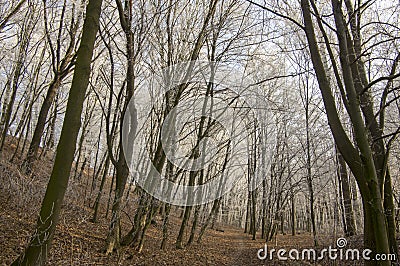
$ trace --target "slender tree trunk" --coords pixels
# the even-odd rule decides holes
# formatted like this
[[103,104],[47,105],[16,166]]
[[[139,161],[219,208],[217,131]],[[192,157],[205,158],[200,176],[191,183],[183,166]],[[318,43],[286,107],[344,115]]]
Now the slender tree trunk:
[[129,112],[130,118],[128,137],[128,144],[127,151],[131,151],[133,148],[132,146],[137,127],[137,116],[136,109],[133,102],[131,104],[130,102],[134,92],[135,80],[134,66],[135,62],[133,31],[131,31],[132,9],[132,2],[126,1],[124,10],[121,2],[117,0],[117,5],[121,26],[124,31],[126,39],[126,57],[127,61],[126,84],[126,90],[127,94],[121,115],[119,153],[118,160],[115,165],[116,169],[116,185],[112,211],[112,215],[106,242],[106,254],[110,254],[120,246],[120,213],[121,203],[124,193],[126,184],[129,174],[129,169],[127,164],[131,159],[131,154],[126,154],[128,158],[126,158],[122,147],[123,143],[122,132],[123,128],[122,123],[125,115]]
[[167,203],[165,205],[165,209],[164,213],[162,234],[163,236],[161,245],[161,249],[164,250],[165,250],[169,234],[168,233],[169,213],[170,215],[171,205]]
[[266,223],[266,214],[267,216],[266,210],[267,206],[266,205],[266,182],[265,178],[262,182],[263,193],[262,194],[262,213],[261,230],[261,238],[264,239],[265,239]]
[[316,223],[314,205],[314,192],[311,168],[311,153],[310,151],[311,147],[310,138],[309,115],[309,98],[308,85],[307,83],[305,104],[306,112],[306,149],[307,171],[307,182],[309,193],[310,216],[314,245],[316,248],[318,245],[317,235],[316,228]]
[[202,227],[199,234],[197,241],[197,243],[201,243],[202,238],[207,228],[216,216],[219,210],[221,199],[221,198],[214,200],[212,208],[210,213]]
[[256,238],[256,201],[257,203],[256,196],[256,190],[252,190],[254,191],[251,191],[251,199],[252,204],[251,209],[252,210],[251,215],[251,220],[252,220],[251,224],[251,228],[252,240],[255,240]]
[[110,158],[107,156],[101,181],[98,193],[96,197],[96,198],[93,209],[94,209],[93,216],[91,220],[93,223],[97,222],[98,216],[98,210],[101,198],[101,196],[103,192],[104,185],[106,181],[108,174],[109,167],[110,163]]
[[292,236],[295,236],[296,234],[296,210],[295,201],[295,197],[292,186],[291,188],[291,214],[290,212],[291,218],[291,223],[292,227],[291,228],[291,232]]
[[24,60],[26,57],[26,52],[29,43],[27,39],[30,37],[27,36],[29,29],[22,30],[22,39],[19,50],[18,55],[17,61],[14,70],[13,79],[12,79],[11,93],[9,101],[7,104],[6,109],[4,115],[3,124],[0,143],[0,153],[3,149],[6,138],[10,125],[11,117],[19,85],[20,75],[21,77],[22,69],[24,64]]
[[99,129],[99,131],[96,148],[94,165],[93,168],[92,182],[91,186],[90,195],[92,195],[94,188],[95,190],[96,185],[96,181],[99,174],[102,168],[104,161],[107,156],[107,151],[105,155],[100,160],[100,164],[98,167],[100,149],[101,137],[102,130],[103,126],[103,120],[104,116],[102,114]]
[[343,226],[343,230],[346,234],[347,230],[346,225],[346,216],[345,212],[342,188],[342,183],[339,170],[337,166],[337,170],[338,188],[338,195],[337,193],[338,199],[337,207],[340,208],[341,216],[341,222]]
[[251,192],[248,192],[247,198],[246,211],[245,222],[244,233],[246,233],[250,232],[250,219],[251,203]]
[[[213,200],[213,205],[210,213],[200,230],[199,235],[197,241],[197,243],[201,243],[202,238],[207,228],[210,224],[211,222],[212,226],[215,222],[215,220],[220,208],[222,197],[217,199]],[[224,164],[221,173],[222,176],[225,172],[229,158],[230,142],[227,147],[227,150],[225,156]],[[223,186],[222,178],[219,186],[218,190],[220,193]]]
[[394,211],[394,203],[392,185],[391,180],[391,176],[389,170],[387,168],[385,180],[384,195],[384,206],[388,230],[388,235],[389,241],[390,251],[392,254],[396,254],[397,261],[399,261],[398,254],[398,247],[396,237],[396,227]]
[[109,231],[106,242],[106,254],[111,254],[114,250],[118,250],[120,242],[120,215],[121,201],[123,197],[124,190],[128,176],[129,176],[129,170],[125,160],[123,152],[121,148],[119,155],[118,165],[116,169],[116,186],[113,204],[112,209],[112,213],[111,222],[109,227]]
[[86,9],[86,16],[83,28],[81,43],[77,55],[76,65],[68,100],[64,123],[62,128],[60,140],[58,145],[56,157],[52,172],[42,204],[36,229],[25,252],[20,257],[16,259],[12,265],[45,265],[61,210],[61,207],[67,187],[76,145],[77,138],[81,122],[81,117],[86,90],[89,82],[90,72],[90,67],[97,31],[98,31],[102,0],[90,0]]
[[[183,248],[182,241],[183,243],[183,238],[185,231],[185,229],[189,220],[192,209],[192,206],[186,206],[185,209],[183,218],[181,224],[179,232],[177,237],[176,244],[176,248],[181,249]],[[195,175],[196,175],[194,171],[193,171],[191,172],[190,173],[189,182],[189,186],[194,186],[195,182]]]
[[47,119],[48,113],[53,102],[59,87],[61,83],[61,81],[57,75],[50,85],[45,98],[41,107],[38,118],[34,133],[30,144],[26,158],[23,164],[24,171],[27,173],[30,173],[32,169],[32,163],[36,160],[38,153],[42,136],[44,131],[45,125]]
[[344,210],[345,222],[345,236],[352,236],[356,234],[356,226],[355,224],[353,208],[352,209],[351,195],[349,183],[349,178],[347,173],[346,164],[344,160],[342,155],[338,152],[337,153],[338,171],[340,180],[343,199]]
[[194,240],[197,227],[199,218],[200,211],[201,209],[201,205],[197,205],[196,207],[195,205],[195,211],[193,220],[192,225],[191,231],[187,245],[189,245],[188,246],[192,244]]
[[110,204],[112,196],[112,193],[115,181],[116,176],[116,172],[115,169],[112,173],[112,179],[108,195],[107,204],[106,214],[105,216],[107,219],[109,212],[110,208]]
[[44,149],[44,154],[42,155],[46,156],[47,153],[54,148],[55,144],[55,134],[56,126],[58,115],[58,99],[57,94],[53,105],[53,114],[52,118],[50,122],[49,129],[49,135],[46,141]]

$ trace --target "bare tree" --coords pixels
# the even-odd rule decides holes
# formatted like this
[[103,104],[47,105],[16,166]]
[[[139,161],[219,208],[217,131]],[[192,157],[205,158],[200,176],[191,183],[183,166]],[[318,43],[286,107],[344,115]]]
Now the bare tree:
[[[36,159],[44,130],[49,110],[63,81],[71,71],[75,63],[76,51],[76,47],[78,43],[77,37],[79,33],[80,26],[82,18],[82,12],[80,6],[76,7],[76,4],[74,3],[71,10],[71,16],[69,24],[69,28],[67,32],[69,36],[69,43],[63,55],[63,44],[65,32],[64,28],[68,23],[66,15],[68,5],[65,0],[61,11],[57,34],[57,38],[54,45],[51,34],[50,23],[48,20],[46,1],[44,1],[44,12],[45,33],[51,55],[51,59],[53,78],[49,85],[47,92],[42,104],[37,121],[37,122],[23,166],[26,173],[30,173],[33,163]],[[79,12],[75,12],[77,8]]]
[[57,149],[57,153],[52,172],[42,204],[35,232],[33,233],[28,246],[24,252],[20,257],[16,259],[12,265],[45,265],[60,213],[62,204],[67,187],[72,164],[75,147],[81,121],[80,121],[86,89],[89,83],[90,67],[98,27],[102,1],[100,0],[91,0],[87,6],[86,14],[80,46],[78,50],[76,65],[67,108],[61,136]]

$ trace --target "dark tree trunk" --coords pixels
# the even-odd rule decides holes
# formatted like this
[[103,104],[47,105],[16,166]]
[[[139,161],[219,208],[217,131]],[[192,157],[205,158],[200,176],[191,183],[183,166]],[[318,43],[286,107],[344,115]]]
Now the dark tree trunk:
[[337,153],[338,171],[341,188],[343,198],[343,202],[344,210],[343,208],[345,219],[345,227],[344,225],[345,232],[345,236],[352,236],[356,234],[356,228],[353,209],[352,205],[351,194],[349,183],[349,177],[347,173],[346,164],[344,160],[342,155],[338,152]]
[[392,254],[396,254],[397,261],[399,260],[398,257],[398,247],[396,237],[396,227],[394,211],[394,203],[392,185],[391,180],[391,176],[389,171],[387,168],[384,187],[384,205],[386,220],[387,222],[390,251]]
[[[354,60],[355,53],[349,38],[349,34],[342,10],[342,1],[332,0],[332,4],[338,42],[339,55],[342,71],[343,84],[339,81],[343,101],[352,124],[357,148],[351,142],[339,118],[331,88],[320,54],[312,20],[309,0],[301,0],[301,5],[305,27],[304,27],[314,68],[324,103],[327,116],[332,133],[339,150],[356,178],[363,199],[364,215],[364,237],[365,247],[370,249],[377,253],[390,253],[385,214],[383,206],[383,199],[380,188],[382,181],[381,170],[374,165],[381,160],[374,157],[374,152],[378,157],[382,150],[376,154],[375,149],[378,145],[371,147],[368,138],[370,132],[375,138],[377,133],[374,127],[376,121],[370,120],[371,116],[369,114],[371,103],[363,96],[358,98],[357,89],[362,88],[362,77],[357,76],[357,71],[363,70],[359,67],[360,60],[355,64],[350,63]],[[379,261],[380,265],[390,265],[390,261]],[[376,261],[368,261],[367,264],[376,264]],[[321,20],[317,20],[322,30]],[[368,126],[363,121],[362,112]],[[312,0],[314,11],[316,10],[315,4]],[[353,66],[358,65],[356,70]]]
[[90,0],[86,9],[86,16],[82,31],[81,43],[77,55],[76,65],[68,100],[64,123],[62,128],[61,135],[57,150],[56,158],[44,198],[37,223],[36,229],[32,236],[29,244],[24,253],[14,261],[13,265],[45,265],[61,210],[61,207],[68,184],[78,134],[81,123],[81,117],[86,90],[89,82],[91,61],[93,53],[96,36],[99,26],[99,19],[101,11],[102,0]]
[[108,172],[110,163],[110,159],[107,155],[107,158],[105,164],[101,181],[98,193],[96,197],[96,198],[93,209],[94,209],[93,217],[92,217],[91,221],[93,222],[97,222],[98,216],[98,210],[100,202],[101,196],[103,192],[104,185],[108,175]]
[[53,102],[57,92],[60,85],[61,80],[56,76],[50,85],[45,98],[41,107],[38,118],[34,133],[30,144],[26,158],[23,164],[23,166],[25,173],[30,173],[32,169],[32,163],[36,160],[41,140],[43,134],[48,113]]

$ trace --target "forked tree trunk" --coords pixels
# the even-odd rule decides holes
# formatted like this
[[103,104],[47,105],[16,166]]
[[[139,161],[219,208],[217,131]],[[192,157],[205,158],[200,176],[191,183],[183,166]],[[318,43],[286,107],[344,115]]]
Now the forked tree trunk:
[[[345,88],[346,95],[342,95],[344,100],[346,109],[351,121],[354,131],[357,149],[354,146],[347,135],[339,118],[338,113],[324,66],[319,51],[319,47],[316,38],[311,13],[309,0],[301,0],[301,5],[305,27],[304,28],[306,34],[312,61],[322,95],[330,127],[338,148],[352,171],[358,183],[363,201],[364,213],[364,237],[365,247],[371,249],[374,253],[389,254],[389,244],[386,223],[386,218],[384,214],[383,199],[380,189],[380,173],[379,166],[376,168],[372,151],[368,141],[368,133],[361,114],[361,110],[366,105],[360,106],[360,99],[357,94],[353,77],[355,71],[351,69],[350,57],[354,55],[354,51],[347,50],[352,46],[348,41],[348,35],[340,1],[336,0],[332,0],[333,11],[336,27],[336,32],[339,42],[339,58],[341,63],[344,86],[342,94]],[[390,265],[390,261],[379,261],[379,265]],[[372,260],[365,263],[373,265],[378,262]]]
[[[106,243],[106,254],[111,254],[115,250],[119,248],[120,242],[120,211],[121,203],[124,193],[126,184],[129,174],[129,169],[127,162],[129,163],[131,159],[131,154],[126,154],[124,153],[123,146],[123,138],[122,134],[124,117],[129,112],[130,117],[128,130],[128,146],[126,151],[131,151],[133,148],[133,140],[136,133],[137,125],[137,116],[136,109],[133,102],[130,102],[134,92],[135,82],[134,63],[135,65],[134,42],[133,33],[131,29],[132,11],[132,2],[127,1],[124,9],[120,0],[116,0],[121,26],[124,31],[126,39],[126,47],[127,51],[126,56],[127,61],[126,84],[126,90],[127,94],[121,115],[119,153],[117,162],[112,160],[116,169],[116,186],[112,210],[112,216]],[[129,157],[125,158],[125,154]],[[112,153],[111,149],[109,152]]]

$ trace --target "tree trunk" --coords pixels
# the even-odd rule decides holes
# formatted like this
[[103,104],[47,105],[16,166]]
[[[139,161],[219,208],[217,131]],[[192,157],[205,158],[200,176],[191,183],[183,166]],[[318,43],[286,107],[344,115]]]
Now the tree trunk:
[[351,195],[349,183],[349,178],[347,173],[346,164],[344,160],[342,155],[338,152],[337,151],[338,172],[341,185],[341,189],[343,198],[343,202],[344,210],[343,208],[345,219],[345,227],[344,225],[345,232],[345,236],[352,236],[356,234],[356,226],[355,224],[353,208],[352,209]]
[[98,210],[100,202],[101,196],[103,192],[104,185],[108,175],[109,166],[110,164],[110,159],[108,155],[105,163],[104,170],[101,181],[98,193],[96,197],[96,198],[93,209],[94,209],[93,217],[92,217],[91,221],[95,223],[96,221],[97,223],[98,215]]
[[394,211],[394,203],[392,186],[391,181],[391,176],[389,170],[386,171],[386,172],[384,192],[384,207],[388,230],[388,235],[389,241],[390,251],[392,254],[396,254],[397,261],[399,260],[398,257],[398,249],[396,237],[396,227]]
[[47,188],[43,201],[36,229],[25,252],[18,258],[14,261],[13,265],[45,265],[61,210],[61,207],[68,184],[78,134],[81,122],[81,117],[86,90],[89,82],[90,72],[90,66],[93,53],[96,36],[99,26],[99,20],[101,9],[102,0],[90,0],[86,9],[86,17],[84,23],[80,46],[77,55],[77,60],[72,83],[69,95],[65,117],[57,150],[56,158]]
[[40,110],[37,122],[31,142],[28,151],[26,158],[23,164],[24,171],[28,174],[32,171],[32,163],[36,160],[41,140],[44,131],[45,125],[47,119],[48,113],[53,102],[59,87],[62,81],[56,76],[50,85]]
[[[332,0],[333,11],[336,27],[336,32],[339,43],[339,58],[341,63],[343,79],[346,91],[345,95],[342,95],[353,127],[357,148],[352,144],[343,127],[338,115],[331,89],[321,57],[312,22],[309,0],[301,0],[301,4],[307,39],[312,60],[325,107],[326,112],[331,130],[339,150],[348,164],[356,179],[363,199],[364,215],[364,235],[365,247],[374,251],[374,253],[389,253],[389,245],[385,218],[383,207],[383,199],[379,185],[380,185],[379,174],[376,169],[373,154],[368,139],[368,133],[361,112],[360,100],[357,94],[352,73],[350,58],[354,53],[348,50],[349,44],[347,39],[348,31],[346,31],[346,25],[341,7],[341,1],[336,0]],[[380,265],[390,265],[390,261],[380,261]],[[374,261],[368,261],[367,264],[374,264]]]
[[161,249],[164,250],[165,250],[168,238],[168,230],[169,216],[171,208],[171,205],[167,203],[165,203],[165,209],[163,221],[163,225],[162,232],[163,236],[161,245]]
[[310,148],[311,150],[310,143],[310,138],[309,117],[309,106],[308,89],[308,85],[307,83],[306,93],[307,93],[305,102],[306,114],[306,149],[307,171],[307,182],[309,194],[310,216],[314,245],[316,248],[318,245],[317,234],[316,229],[316,225],[314,205],[314,192],[311,168],[311,157]]
[[[26,50],[28,46],[28,41],[26,40],[27,36],[22,36],[23,39],[20,46],[18,58],[14,70],[13,78],[12,80],[11,95],[4,114],[2,129],[0,147],[0,153],[3,149],[6,138],[10,125],[11,116],[13,109],[16,96],[19,85],[19,81],[24,63],[23,59],[24,60],[26,56]],[[20,33],[23,35],[28,33],[24,32]]]
[[[263,193],[262,194],[262,213],[261,230],[261,238],[264,239],[265,239],[266,223],[266,207],[267,209],[266,202],[266,182],[265,178],[262,182]],[[265,174],[266,173],[263,173],[263,177]]]
[[246,208],[245,225],[244,229],[244,233],[248,233],[250,230],[250,219],[251,203],[251,192],[248,192]]
[[118,250],[120,242],[120,212],[121,202],[123,195],[127,179],[129,175],[129,169],[126,163],[123,151],[121,149],[119,154],[119,158],[118,163],[116,170],[116,185],[114,199],[112,207],[112,213],[111,220],[109,228],[109,231],[106,242],[106,254],[111,254],[114,250]]
[[293,188],[291,188],[291,223],[292,227],[291,228],[291,232],[292,236],[295,236],[296,234],[296,213],[295,200],[295,196],[293,190]]
[[217,214],[219,210],[221,198],[220,198],[213,201],[213,205],[210,213],[202,227],[199,234],[197,241],[197,243],[201,243],[202,238],[207,228]]
[[254,191],[251,191],[251,199],[252,204],[251,211],[251,228],[252,240],[255,240],[256,238],[256,190],[252,190]]

